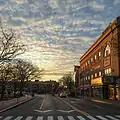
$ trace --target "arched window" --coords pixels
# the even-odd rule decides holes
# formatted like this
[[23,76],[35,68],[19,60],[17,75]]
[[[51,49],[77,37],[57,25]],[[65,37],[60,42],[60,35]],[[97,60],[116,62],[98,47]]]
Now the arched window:
[[107,45],[104,52],[104,56],[106,56],[110,55],[110,47],[107,43]]

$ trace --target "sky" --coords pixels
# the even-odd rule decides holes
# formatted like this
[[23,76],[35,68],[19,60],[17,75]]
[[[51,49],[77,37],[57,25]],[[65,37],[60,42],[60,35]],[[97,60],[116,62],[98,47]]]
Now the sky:
[[27,47],[26,53],[18,57],[31,61],[33,64],[38,65],[40,69],[44,69],[44,74],[40,80],[57,80],[61,78],[65,73],[73,72],[74,68],[74,65],[79,65],[80,56],[84,54],[87,50],[97,39],[108,24],[113,21],[116,17],[120,15],[119,10],[120,12],[120,0],[0,0],[0,18],[3,24],[15,30],[20,39]]

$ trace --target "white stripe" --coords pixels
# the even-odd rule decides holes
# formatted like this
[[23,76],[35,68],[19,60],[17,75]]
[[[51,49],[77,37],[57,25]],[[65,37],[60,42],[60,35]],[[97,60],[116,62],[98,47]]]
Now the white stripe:
[[13,120],[20,120],[24,117],[23,116],[19,116],[15,119]]
[[97,119],[91,116],[85,116],[92,120],[97,120]]
[[53,116],[48,116],[48,120],[53,120]]
[[114,115],[119,118],[120,118],[120,115]]
[[9,116],[4,119],[5,120],[9,120],[14,116]]
[[58,116],[58,118],[57,116],[58,120],[64,120],[63,116]]
[[31,120],[33,117],[34,116],[29,116],[24,120]]
[[38,115],[37,120],[43,120],[43,116],[39,116]]
[[80,120],[84,120],[86,119],[81,116],[77,116],[77,118],[79,118]]
[[113,120],[120,120],[116,118],[108,115],[105,116]]
[[68,119],[71,120],[75,120],[73,116],[68,116]]
[[109,120],[101,116],[95,116],[102,120]]

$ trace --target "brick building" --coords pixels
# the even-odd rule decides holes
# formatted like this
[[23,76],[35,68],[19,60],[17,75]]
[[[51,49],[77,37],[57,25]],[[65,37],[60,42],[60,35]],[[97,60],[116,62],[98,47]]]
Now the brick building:
[[78,66],[74,65],[74,89],[77,95],[78,93],[79,95],[79,90],[80,78],[80,66]]
[[113,22],[109,24],[96,41],[80,58],[80,67],[81,71],[80,76],[80,89],[82,94],[90,96],[93,96],[105,99],[116,99],[116,98],[120,99],[120,78],[119,80],[120,72],[120,23],[120,17],[117,17]]

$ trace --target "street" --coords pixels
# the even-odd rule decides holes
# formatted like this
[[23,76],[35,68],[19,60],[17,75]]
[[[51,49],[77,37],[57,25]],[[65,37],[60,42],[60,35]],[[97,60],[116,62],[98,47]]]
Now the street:
[[36,98],[17,107],[9,110],[0,114],[0,120],[119,120],[120,118],[120,110],[119,112],[120,106],[116,106],[111,104],[107,104],[94,102],[84,100],[75,98],[60,98],[47,94],[45,95],[37,95]]

